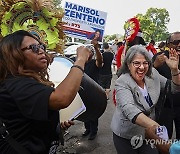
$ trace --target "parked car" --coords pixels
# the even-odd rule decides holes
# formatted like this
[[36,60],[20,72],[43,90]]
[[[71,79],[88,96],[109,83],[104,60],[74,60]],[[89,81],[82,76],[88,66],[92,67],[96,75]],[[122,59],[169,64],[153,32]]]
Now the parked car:
[[76,49],[84,44],[80,44],[78,45],[72,45],[68,47],[64,50],[64,55],[68,58],[72,59],[74,61],[76,57]]
[[65,48],[66,48],[73,45],[84,45],[82,43],[78,42],[68,42],[65,44]]

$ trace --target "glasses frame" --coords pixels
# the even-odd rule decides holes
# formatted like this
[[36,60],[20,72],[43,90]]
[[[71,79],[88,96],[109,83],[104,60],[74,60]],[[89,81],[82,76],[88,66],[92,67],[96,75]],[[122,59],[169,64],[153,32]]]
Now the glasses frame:
[[39,49],[41,48],[45,53],[46,51],[46,45],[44,44],[32,44],[28,46],[21,49],[22,51],[29,50],[31,49],[32,51],[33,52],[37,54],[39,54]]
[[149,67],[150,63],[148,61],[144,61],[143,63],[137,61],[133,61],[132,63],[133,67],[138,68],[142,65],[144,65],[142,66],[146,68]]

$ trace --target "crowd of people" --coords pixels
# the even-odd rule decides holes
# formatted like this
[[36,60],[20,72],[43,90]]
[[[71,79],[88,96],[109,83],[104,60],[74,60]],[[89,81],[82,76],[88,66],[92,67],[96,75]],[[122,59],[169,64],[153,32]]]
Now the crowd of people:
[[[162,153],[178,153],[179,145],[178,147],[179,142],[171,145],[167,143],[163,145],[160,142],[156,145],[157,149],[154,149],[147,147],[151,145],[143,144],[139,149],[133,149],[130,141],[132,137],[138,134],[141,134],[143,138],[162,140],[156,133],[156,129],[161,125],[166,126],[168,133],[169,140],[172,138],[173,128],[173,123],[174,121],[176,134],[175,138],[179,141],[179,112],[179,104],[178,102],[180,94],[178,84],[179,86],[179,62],[180,40],[180,32],[174,32],[168,37],[165,46],[163,41],[159,45],[159,52],[154,47],[155,42],[151,40],[148,46],[144,46],[130,43],[129,48],[126,52],[125,60],[122,63],[122,53],[125,49],[119,49],[120,53],[120,57],[117,52],[116,61],[117,59],[118,74],[119,78],[116,82],[115,88],[116,92],[116,109],[112,120],[111,127],[113,132],[113,136],[114,144],[116,148],[118,154],[133,153],[158,153],[158,149]],[[170,88],[171,86],[171,95],[167,95],[164,106],[163,105],[164,109],[162,113],[161,118],[157,120],[155,116],[155,108],[160,97],[160,93],[165,87],[167,80],[171,81]],[[173,69],[172,66],[175,64],[177,66]],[[177,90],[172,90],[176,86]],[[160,77],[154,77],[155,74]],[[152,83],[147,80],[152,80]],[[157,83],[156,79],[160,80]],[[148,86],[149,82],[151,85]]]
[[[171,139],[173,131],[173,121],[175,125],[176,139],[180,139],[180,116],[179,112],[180,108],[179,102],[180,94],[180,66],[179,62],[180,48],[180,32],[173,32],[167,39],[166,43],[162,42],[159,45],[159,50],[155,49],[155,41],[151,40],[147,46],[143,38],[142,31],[139,29],[138,33],[132,41],[126,42],[126,44],[115,39],[115,43],[111,46],[106,42],[103,43],[103,50],[101,53],[98,40],[93,38],[89,47],[83,46],[77,48],[77,56],[66,78],[55,88],[53,82],[49,80],[48,67],[53,61],[53,60],[46,50],[46,46],[36,37],[32,34],[24,30],[20,30],[6,36],[0,41],[0,125],[1,129],[0,146],[0,153],[4,154],[27,153],[54,153],[63,137],[59,141],[59,136],[63,136],[62,131],[75,123],[72,121],[65,121],[59,122],[59,110],[68,107],[72,102],[79,90],[84,72],[99,85],[103,88],[108,102],[111,89],[112,71],[112,65],[117,66],[117,73],[118,79],[116,80],[115,87],[116,104],[115,109],[110,126],[112,130],[114,146],[118,154],[142,154],[175,153],[180,153],[178,144],[156,144],[154,148],[145,142],[137,149],[133,148],[131,144],[131,139],[137,135],[141,135],[143,140],[147,138],[151,139],[164,140],[156,134],[156,129],[160,126],[164,125],[167,129],[169,139]],[[162,119],[157,120],[155,109],[162,92],[166,87],[167,81],[170,81],[170,95],[166,99],[164,107],[172,110],[167,110]],[[98,118],[84,122],[85,130],[82,136],[84,137],[89,136],[87,140],[94,140],[98,132]],[[16,146],[8,141],[12,139]],[[174,112],[170,114],[170,111]]]

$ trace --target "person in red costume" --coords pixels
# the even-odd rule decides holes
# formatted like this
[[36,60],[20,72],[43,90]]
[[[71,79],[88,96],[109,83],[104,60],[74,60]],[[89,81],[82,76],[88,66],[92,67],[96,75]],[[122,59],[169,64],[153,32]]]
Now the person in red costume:
[[120,67],[121,65],[121,56],[124,49],[124,45],[122,45],[118,50],[117,52],[116,59],[117,71]]
[[154,46],[155,45],[155,41],[153,40],[151,40],[149,44],[146,48],[149,52],[152,58],[153,56],[154,55],[158,52],[157,51]]
[[[139,28],[139,30],[137,34],[134,39],[130,42],[127,42],[127,44],[128,48],[134,45],[139,45],[137,44],[145,45],[146,45],[146,44],[143,38],[143,34],[141,30]],[[117,70],[121,67],[122,55],[125,45],[123,45],[118,49],[116,58]]]

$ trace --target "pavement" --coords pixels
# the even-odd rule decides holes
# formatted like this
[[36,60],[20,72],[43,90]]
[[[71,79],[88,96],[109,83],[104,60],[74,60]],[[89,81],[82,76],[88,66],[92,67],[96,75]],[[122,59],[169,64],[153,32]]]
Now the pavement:
[[88,137],[82,137],[82,133],[85,131],[84,124],[83,122],[75,120],[75,125],[70,127],[66,133],[64,137],[65,141],[65,145],[63,146],[59,146],[58,149],[57,154],[104,154],[116,154],[116,151],[113,143],[112,132],[110,126],[112,117],[115,107],[112,100],[112,92],[114,88],[114,84],[117,77],[116,75],[113,75],[111,87],[110,98],[108,101],[106,110],[105,111],[101,117],[100,116],[99,121],[98,132],[96,138],[93,140],[88,140]]

